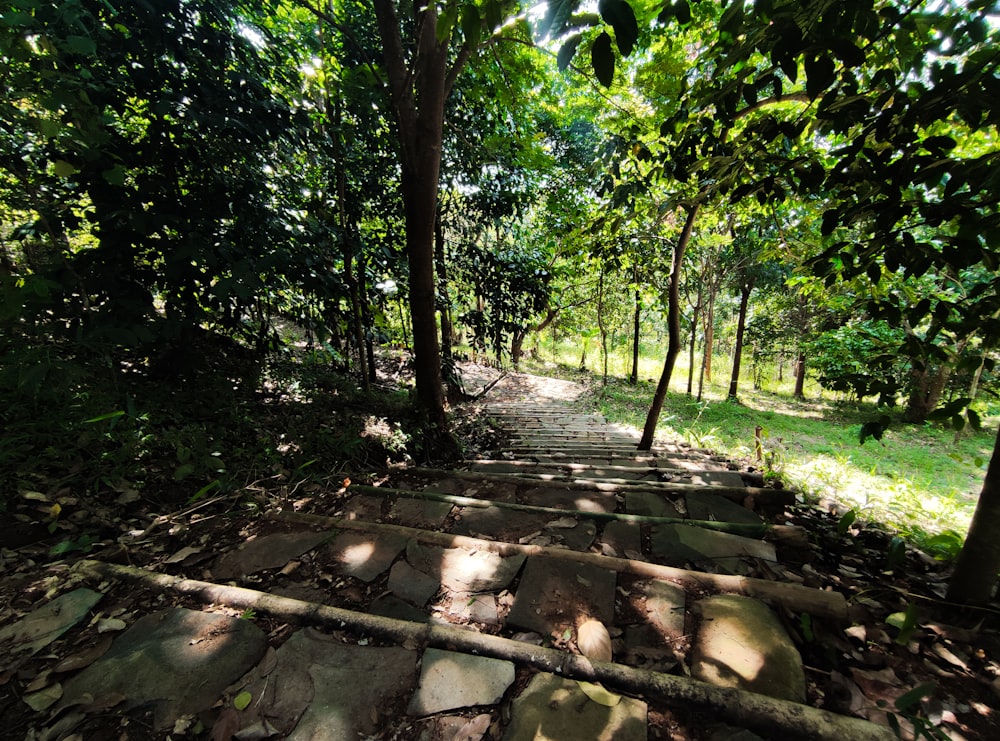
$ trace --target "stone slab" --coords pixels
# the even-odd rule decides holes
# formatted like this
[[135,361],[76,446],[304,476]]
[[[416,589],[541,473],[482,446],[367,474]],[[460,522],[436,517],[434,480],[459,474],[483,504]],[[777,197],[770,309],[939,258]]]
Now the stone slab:
[[239,711],[242,729],[267,721],[280,737],[296,741],[335,741],[371,737],[387,719],[383,715],[411,690],[416,677],[416,652],[394,647],[387,648],[344,644],[335,638],[307,627],[293,634],[270,659],[263,662],[234,687],[234,691],[249,691],[253,699],[245,711]]
[[373,600],[368,610],[371,614],[395,619],[421,623],[431,622],[429,615],[410,603],[392,594],[386,593]]
[[763,522],[762,518],[754,512],[726,498],[707,492],[690,492],[685,495],[685,502],[690,519],[707,521],[711,520],[723,522],[753,524],[759,524]]
[[414,568],[439,580],[441,584],[454,591],[461,592],[476,592],[499,591],[507,587],[520,569],[525,559],[524,555],[501,556],[487,551],[472,551],[460,548],[447,548],[425,545],[410,540],[406,547],[407,560]]
[[497,659],[428,648],[423,654],[419,684],[407,708],[409,714],[422,716],[458,708],[497,704],[516,677],[514,663]]
[[743,480],[739,473],[735,471],[723,470],[703,470],[691,474],[686,478],[693,484],[715,486],[738,487],[744,486]]
[[553,487],[535,487],[525,491],[521,499],[524,504],[590,512],[614,512],[617,504],[615,493],[566,489]]
[[545,636],[574,627],[585,618],[592,618],[611,626],[614,618],[614,595],[616,584],[616,572],[584,564],[541,557],[533,557],[528,559],[507,620],[508,624],[524,630],[535,631]]
[[213,570],[213,577],[219,579],[235,579],[265,570],[282,567],[289,561],[298,557],[330,539],[330,533],[311,531],[279,533],[258,537],[227,553],[220,557]]
[[395,501],[390,510],[389,515],[399,524],[410,527],[433,530],[441,526],[450,513],[453,506],[449,503],[436,501],[405,498],[400,498]]
[[455,534],[497,540],[503,540],[516,543],[523,537],[543,529],[545,523],[551,519],[551,515],[491,507],[463,507],[458,512],[457,521],[450,531]]
[[685,621],[686,593],[682,588],[667,582],[656,580],[637,583],[636,588],[644,594],[646,610],[650,624],[668,641],[680,639],[685,633]]
[[125,709],[151,703],[154,713],[154,724],[159,730],[168,727],[181,715],[192,715],[208,709],[218,700],[225,688],[253,667],[263,656],[267,647],[267,636],[254,623],[225,615],[178,608],[172,608],[142,617],[116,639],[109,650],[98,660],[65,683],[61,707],[81,701],[87,694],[95,700],[113,695],[123,695]]
[[737,595],[716,595],[695,603],[694,609],[701,617],[692,652],[691,667],[694,678],[724,687],[734,687],[800,703],[805,701],[805,680],[801,657],[781,623],[771,610],[760,601]]
[[683,513],[673,502],[670,498],[655,492],[641,492],[626,491],[625,496],[625,509],[628,514],[661,517],[680,518],[685,517]]
[[363,495],[358,494],[351,497],[344,505],[344,515],[346,519],[354,520],[375,521],[381,520],[384,498],[379,496]]
[[494,481],[472,481],[456,478],[452,479],[448,478],[439,480],[425,488],[426,491],[464,496],[493,501],[514,502],[519,484],[514,482]]
[[626,696],[612,708],[591,701],[581,689],[578,682],[545,673],[540,673],[534,676],[526,688],[512,703],[511,720],[504,732],[503,741],[634,741],[644,741],[647,737],[647,705],[643,702]]
[[326,552],[326,556],[340,573],[357,578],[365,582],[370,582],[389,569],[392,563],[407,545],[407,537],[393,534],[374,534],[358,532],[344,532],[337,536],[331,543]]
[[92,608],[102,599],[103,593],[84,588],[78,588],[53,599],[12,624],[0,628],[0,651],[10,654],[23,652],[34,653],[56,640],[77,623],[84,619]]
[[764,541],[682,524],[656,525],[651,528],[651,549],[653,556],[667,565],[681,566],[686,563],[710,563],[729,573],[739,573],[745,570],[744,557],[753,557],[772,562],[777,561],[774,545]]
[[440,584],[438,580],[414,568],[406,560],[400,560],[393,564],[389,574],[388,587],[392,593],[416,606],[421,607],[439,590]]
[[604,544],[611,547],[613,554],[608,553],[604,555],[612,555],[629,558],[641,554],[642,546],[640,524],[632,522],[612,521],[605,524],[600,541]]

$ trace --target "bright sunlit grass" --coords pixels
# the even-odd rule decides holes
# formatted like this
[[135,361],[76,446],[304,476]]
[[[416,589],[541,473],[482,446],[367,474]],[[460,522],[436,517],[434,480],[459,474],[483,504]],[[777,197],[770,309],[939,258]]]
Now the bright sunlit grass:
[[[957,438],[954,430],[938,424],[908,425],[899,421],[900,411],[893,414],[893,423],[881,442],[869,439],[863,446],[858,441],[860,425],[879,414],[873,405],[850,402],[822,390],[814,380],[806,384],[806,401],[794,401],[789,367],[781,384],[775,377],[764,379],[764,390],[754,390],[751,378],[741,378],[737,404],[726,400],[731,369],[727,358],[716,358],[712,381],[705,384],[701,402],[696,401],[699,377],[695,372],[692,397],[687,395],[687,355],[679,357],[657,430],[658,439],[682,440],[755,465],[777,476],[809,500],[857,511],[863,518],[884,523],[910,537],[919,545],[936,554],[954,553],[968,529],[994,442],[995,420],[987,420],[982,432],[967,432]],[[537,373],[570,374],[592,385],[594,404],[612,420],[642,429],[663,363],[650,356],[641,361],[638,386],[627,384],[629,357],[610,357],[608,385],[601,387],[601,360],[596,348],[587,360],[588,374],[579,373],[579,346],[561,354],[562,365],[545,352],[524,369]],[[762,427],[764,460],[758,462],[753,451],[756,426]]]

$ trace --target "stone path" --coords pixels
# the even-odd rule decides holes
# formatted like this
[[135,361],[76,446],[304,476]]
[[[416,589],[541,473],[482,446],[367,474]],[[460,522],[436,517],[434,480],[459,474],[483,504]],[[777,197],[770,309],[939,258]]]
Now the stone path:
[[[560,384],[548,399],[543,381],[517,374],[501,381],[485,399],[485,409],[514,441],[499,460],[470,460],[453,470],[403,469],[378,487],[350,486],[329,503],[327,516],[276,513],[283,530],[263,534],[187,576],[251,587],[262,578],[270,592],[296,598],[303,622],[314,624],[273,641],[251,621],[179,606],[140,619],[115,639],[109,651],[67,682],[51,716],[68,735],[92,706],[122,708],[151,703],[160,730],[200,727],[214,739],[238,738],[466,740],[708,738],[754,739],[772,733],[771,720],[742,707],[761,695],[797,704],[807,700],[803,664],[785,625],[809,611],[817,622],[847,617],[840,595],[781,582],[780,552],[794,546],[795,532],[770,527],[763,513],[779,507],[789,493],[746,486],[740,474],[712,454],[672,444],[638,455],[635,434],[573,407],[573,386]],[[541,670],[546,648],[588,657],[646,678],[652,690],[599,685]],[[689,683],[695,695],[706,684],[758,693],[732,696],[729,709],[692,711],[653,687],[667,680]],[[853,719],[845,738],[889,738],[888,730]],[[538,648],[538,661],[499,657],[509,645]],[[326,581],[295,583],[295,568],[306,561]],[[265,596],[250,602],[258,616],[284,614]],[[334,613],[334,593],[354,595],[358,608]],[[811,738],[828,718],[802,717],[801,733]],[[497,639],[483,649],[460,649],[473,634]],[[359,628],[350,616],[381,616],[375,628]],[[211,585],[201,591],[225,605],[231,594]],[[453,640],[432,638],[431,628],[455,631]],[[382,626],[398,635],[421,636],[387,641]],[[526,389],[542,400],[518,399]],[[791,713],[819,711],[793,704]]]

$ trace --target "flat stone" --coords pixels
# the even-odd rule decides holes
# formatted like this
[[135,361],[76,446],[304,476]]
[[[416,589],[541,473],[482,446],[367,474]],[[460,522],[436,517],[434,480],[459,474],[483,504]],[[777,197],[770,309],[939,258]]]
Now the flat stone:
[[426,487],[425,491],[477,498],[492,501],[515,502],[518,484],[513,482],[493,481],[480,481],[474,482],[463,479],[442,479]]
[[340,533],[331,543],[326,554],[340,573],[357,578],[365,582],[370,582],[387,570],[396,558],[406,546],[408,540],[405,536],[390,534],[375,534],[356,532]]
[[404,560],[400,560],[393,564],[389,574],[388,585],[389,590],[399,597],[419,607],[424,605],[440,588],[438,580],[414,568]]
[[404,498],[398,498],[391,507],[389,516],[402,525],[422,529],[435,529],[441,526],[451,511],[453,505],[447,502]]
[[384,500],[385,498],[367,495],[354,495],[344,504],[344,515],[346,519],[353,520],[375,521],[381,519]]
[[497,704],[515,678],[515,668],[513,663],[496,659],[429,648],[423,654],[419,685],[408,706],[407,713],[414,715],[427,715],[463,707]]
[[627,553],[640,554],[642,549],[641,534],[641,528],[639,523],[619,521],[615,520],[605,524],[600,541],[611,547],[617,557],[626,557]]
[[645,604],[650,624],[668,641],[679,639],[684,635],[685,621],[686,593],[682,588],[667,582],[657,580],[638,582],[636,588],[645,595]]
[[298,557],[330,539],[330,533],[309,531],[265,535],[249,541],[233,551],[229,551],[219,558],[213,570],[213,576],[217,579],[235,579],[265,570],[282,567],[289,561]]
[[692,676],[718,686],[738,688],[800,703],[805,702],[805,680],[801,657],[784,628],[771,610],[758,600],[736,595],[716,595],[695,603],[694,610],[702,615],[692,651]]
[[525,491],[522,496],[522,502],[530,505],[591,512],[613,512],[617,505],[615,493],[567,489],[561,488],[535,487]]
[[395,619],[423,623],[431,622],[429,615],[408,602],[392,594],[386,593],[373,600],[368,610],[372,614]]
[[582,551],[588,550],[596,537],[597,527],[593,521],[580,519],[572,528],[553,526],[550,521],[542,531],[552,538],[553,545],[567,548],[571,550]]
[[245,710],[239,712],[242,729],[267,721],[280,737],[296,741],[338,741],[372,736],[386,720],[383,715],[411,690],[416,677],[416,652],[394,647],[387,648],[344,644],[333,637],[308,628],[293,634],[270,659],[264,661],[233,688],[234,692],[248,691],[253,699]]
[[462,507],[458,513],[459,517],[450,532],[457,534],[518,543],[521,538],[535,532],[540,531],[551,517],[544,514],[512,510],[492,506],[488,507]]
[[13,654],[22,652],[35,653],[59,638],[74,625],[84,619],[92,608],[102,599],[103,594],[86,588],[78,588],[55,598],[23,617],[15,623],[0,628],[0,645],[5,653]]
[[459,592],[480,592],[499,591],[506,588],[520,569],[525,559],[524,555],[501,556],[487,551],[471,551],[461,548],[447,548],[419,544],[411,540],[406,547],[407,560],[414,568],[437,579],[447,588]]
[[776,558],[774,546],[767,542],[692,526],[667,524],[652,526],[651,549],[654,556],[669,565],[682,565],[688,562],[709,562],[729,573],[739,573],[747,568],[743,557],[754,557],[773,562]]
[[707,492],[690,492],[685,495],[685,501],[690,519],[707,521],[711,520],[734,523],[759,524],[763,522],[762,518],[754,512],[726,498]]
[[533,557],[528,559],[507,620],[508,624],[524,630],[535,631],[544,636],[575,627],[578,621],[589,617],[611,626],[614,618],[614,594],[616,583],[616,572],[589,565],[541,557]]
[[625,508],[627,513],[637,515],[661,517],[682,518],[683,514],[670,499],[663,495],[653,492],[638,492],[626,491],[625,496]]
[[171,608],[140,618],[115,640],[108,652],[65,684],[62,707],[80,701],[88,694],[96,700],[113,695],[124,695],[126,709],[151,703],[154,711],[154,723],[159,730],[169,726],[180,716],[196,714],[211,707],[219,698],[225,688],[254,666],[264,654],[267,647],[267,635],[252,622],[225,615],[178,608]]
[[472,622],[494,625],[499,623],[497,601],[493,594],[479,594],[451,593],[442,603],[448,613],[456,617]]
[[744,483],[742,477],[738,472],[726,470],[703,470],[691,474],[687,477],[690,483],[700,485],[734,487],[743,487]]
[[647,703],[625,696],[615,707],[606,707],[590,700],[580,687],[578,682],[546,673],[536,674],[520,696],[514,699],[511,710],[511,720],[503,734],[503,741],[612,741],[644,741],[647,737]]

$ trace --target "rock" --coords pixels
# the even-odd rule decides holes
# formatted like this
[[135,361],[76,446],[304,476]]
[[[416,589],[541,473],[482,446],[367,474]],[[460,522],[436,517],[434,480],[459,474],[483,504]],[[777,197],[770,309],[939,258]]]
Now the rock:
[[410,527],[433,530],[441,526],[449,514],[453,505],[447,502],[403,498],[399,498],[394,503],[389,514],[393,519],[397,520],[399,524]]
[[235,579],[264,570],[283,567],[289,561],[309,551],[330,538],[329,533],[310,531],[272,534],[255,538],[237,549],[226,553],[218,560],[212,572],[215,579]]
[[701,618],[692,652],[692,676],[718,686],[738,688],[800,703],[805,702],[805,678],[801,657],[784,628],[771,610],[758,600],[736,595],[716,595],[697,602],[694,608]]
[[436,578],[448,589],[459,592],[477,592],[498,591],[507,587],[519,570],[525,559],[525,555],[502,556],[486,551],[472,551],[461,548],[446,548],[419,544],[411,540],[406,546],[407,560],[414,568]]
[[88,694],[99,702],[102,697],[124,694],[126,708],[152,703],[155,724],[158,729],[168,728],[179,716],[196,714],[211,707],[226,687],[256,664],[264,654],[267,644],[267,636],[252,622],[220,614],[177,608],[173,608],[143,617],[117,638],[107,653],[66,683],[62,705],[67,706],[80,701]]
[[[726,498],[707,492],[688,492],[685,497],[689,519],[706,521],[711,520],[723,522],[753,524],[759,524],[763,522],[762,518],[753,511],[735,503]],[[739,474],[732,474],[738,478]]]
[[746,568],[741,557],[748,556],[772,562],[776,561],[776,553],[773,545],[765,541],[687,525],[670,524],[652,526],[651,550],[654,556],[671,565],[682,565],[688,562],[705,562],[710,563],[730,573],[739,573]]
[[515,677],[515,668],[513,663],[496,659],[427,648],[423,655],[419,685],[409,704],[407,712],[414,715],[426,715],[465,707],[497,704]]
[[520,696],[514,699],[511,710],[511,720],[503,736],[503,741],[624,741],[644,741],[647,737],[647,705],[643,702],[625,696],[613,707],[604,706],[589,699],[576,681],[541,672],[534,676]]
[[90,610],[103,597],[102,593],[84,588],[79,588],[58,597],[33,611],[16,622],[0,629],[0,645],[5,653],[35,653],[60,637],[74,625],[85,617]]
[[389,573],[388,588],[392,593],[416,606],[421,607],[439,590],[440,584],[437,580],[414,568],[403,559],[394,563]]
[[528,558],[507,622],[510,626],[540,632],[543,636],[575,626],[581,618],[593,618],[607,625],[613,624],[614,614],[614,593],[617,575],[612,571],[584,564],[541,557]]
[[337,536],[330,545],[326,554],[334,563],[339,572],[359,579],[365,582],[370,582],[386,571],[406,546],[408,540],[405,536],[390,534],[375,534],[359,532],[345,532]]

